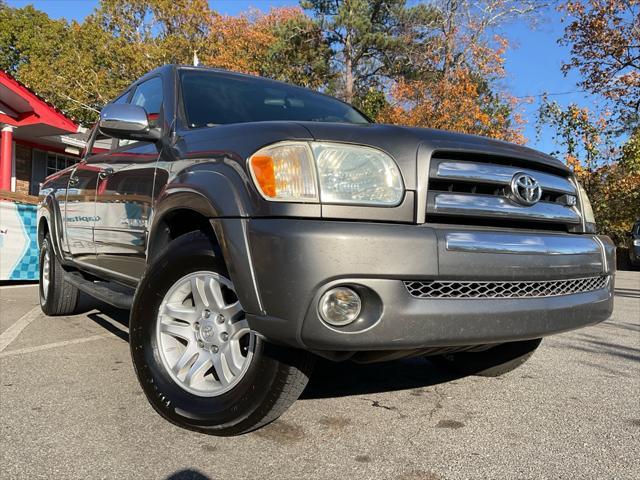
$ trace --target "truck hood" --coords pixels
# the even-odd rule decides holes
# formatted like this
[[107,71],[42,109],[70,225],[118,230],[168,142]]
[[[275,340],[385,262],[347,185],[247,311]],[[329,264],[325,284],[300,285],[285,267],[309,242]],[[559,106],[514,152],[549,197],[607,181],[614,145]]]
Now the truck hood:
[[[556,169],[569,173],[568,167],[555,158],[532,149],[511,143],[479,136],[456,133],[438,130],[379,124],[371,124],[359,125],[315,122],[297,122],[307,129],[315,140],[341,142],[374,146],[387,152],[395,159],[403,175],[407,189],[415,191],[417,179],[417,162],[427,162],[432,152],[449,152],[472,153],[512,158]],[[418,150],[422,146],[419,151],[429,154],[418,157]]]

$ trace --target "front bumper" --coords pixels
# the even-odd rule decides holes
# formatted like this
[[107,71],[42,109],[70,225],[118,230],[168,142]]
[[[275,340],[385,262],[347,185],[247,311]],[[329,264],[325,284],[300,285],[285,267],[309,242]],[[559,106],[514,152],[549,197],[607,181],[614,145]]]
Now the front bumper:
[[[252,268],[252,284],[257,298],[242,303],[255,305],[247,314],[251,327],[270,340],[305,349],[339,351],[388,350],[493,343],[535,338],[600,322],[611,316],[613,305],[614,246],[608,238],[596,236],[439,226],[283,219],[223,220],[222,230],[242,230],[247,240],[247,256]],[[477,281],[558,280],[610,275],[605,288],[580,293],[536,298],[414,298],[403,283],[408,280],[470,280]],[[326,290],[337,285],[348,285],[357,289],[363,296],[363,317],[350,326],[338,328],[329,326],[320,319],[317,307],[319,299]],[[239,269],[230,268],[232,278],[238,287],[234,272]],[[232,222],[243,222],[240,229],[233,226]]]

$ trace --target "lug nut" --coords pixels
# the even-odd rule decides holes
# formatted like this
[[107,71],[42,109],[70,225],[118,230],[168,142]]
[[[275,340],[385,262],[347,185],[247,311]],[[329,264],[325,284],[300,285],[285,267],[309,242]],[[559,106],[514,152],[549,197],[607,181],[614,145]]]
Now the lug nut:
[[221,313],[217,318],[217,322],[221,324],[225,322],[225,318]]
[[211,352],[216,353],[219,351],[219,347],[215,345],[212,345],[210,348]]
[[200,339],[197,343],[200,348],[203,348],[204,346],[204,344]]
[[200,326],[199,322],[195,322],[194,327],[197,331],[200,327]]
[[227,341],[229,337],[228,333],[226,332],[222,332],[221,334],[221,338],[223,341]]
[[205,309],[203,313],[203,317],[205,318],[209,318],[211,315],[211,311],[207,309]]

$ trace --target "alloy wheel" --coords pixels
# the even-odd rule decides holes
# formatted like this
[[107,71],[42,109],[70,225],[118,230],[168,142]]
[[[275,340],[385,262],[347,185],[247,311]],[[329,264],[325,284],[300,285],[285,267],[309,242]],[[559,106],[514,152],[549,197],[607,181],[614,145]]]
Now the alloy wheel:
[[167,292],[160,307],[156,325],[156,336],[159,353],[166,371],[182,389],[199,396],[216,396],[231,390],[245,375],[255,352],[256,338],[249,326],[230,280],[214,272],[200,271],[187,275],[176,282]]

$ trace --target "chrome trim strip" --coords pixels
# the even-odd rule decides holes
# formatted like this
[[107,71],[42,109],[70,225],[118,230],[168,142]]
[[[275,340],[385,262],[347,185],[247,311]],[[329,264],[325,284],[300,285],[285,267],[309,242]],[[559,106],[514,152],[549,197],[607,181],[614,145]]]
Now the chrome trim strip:
[[563,255],[598,254],[602,252],[596,238],[591,236],[567,235],[523,234],[490,232],[452,232],[446,234],[445,248],[450,251],[481,253],[528,254]]
[[514,203],[505,197],[486,195],[434,192],[429,192],[427,212],[433,214],[470,216],[519,220],[530,220],[546,222],[559,222],[575,224],[580,224],[582,218],[574,207],[567,207],[557,203],[541,202],[531,206],[521,206]]
[[534,170],[503,165],[450,160],[436,160],[435,171],[433,178],[444,180],[456,180],[469,182],[486,183],[500,185],[509,185],[514,175],[519,172],[526,173],[536,179],[544,191],[551,191],[569,194],[573,195],[577,195],[576,187],[569,179],[554,175]]

